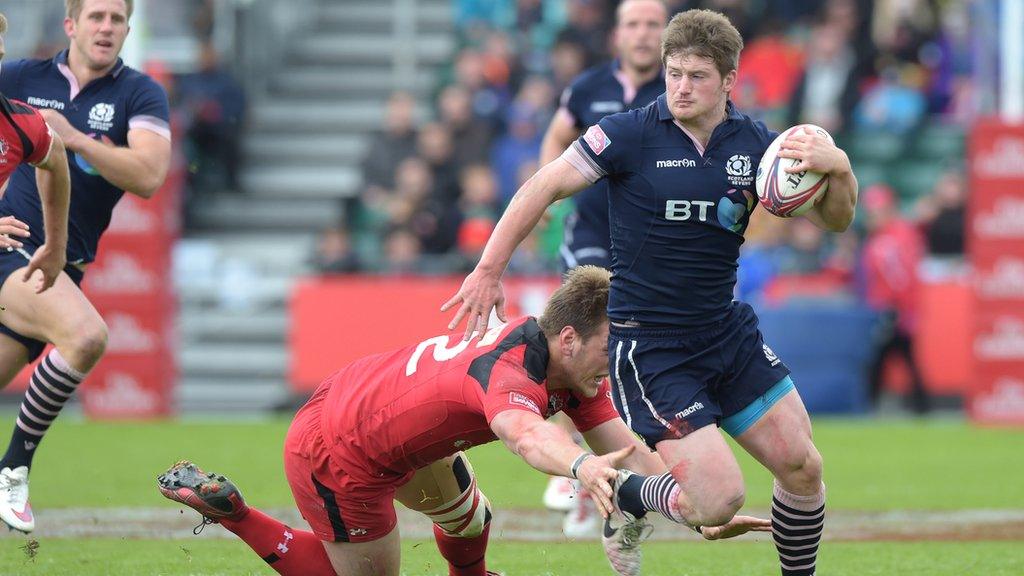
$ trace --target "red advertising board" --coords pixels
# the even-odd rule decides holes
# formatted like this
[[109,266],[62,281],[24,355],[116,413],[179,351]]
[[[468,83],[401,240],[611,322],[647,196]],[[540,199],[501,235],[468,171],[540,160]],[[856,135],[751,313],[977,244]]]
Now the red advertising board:
[[974,270],[973,286],[975,317],[971,348],[974,364],[974,377],[968,399],[969,412],[973,420],[984,423],[1024,425],[1024,160],[1024,125],[1010,125],[996,121],[983,121],[974,126],[970,143],[970,199],[967,228],[969,253]]
[[[353,276],[333,278],[310,278],[297,283],[290,300],[291,325],[289,339],[291,355],[289,379],[295,391],[306,392],[313,390],[324,378],[352,361],[367,355],[405,346],[445,332],[454,312],[440,313],[439,307],[459,290],[463,278],[390,278]],[[508,316],[540,314],[549,295],[558,285],[558,279],[545,277],[534,279],[514,279],[504,282]]]

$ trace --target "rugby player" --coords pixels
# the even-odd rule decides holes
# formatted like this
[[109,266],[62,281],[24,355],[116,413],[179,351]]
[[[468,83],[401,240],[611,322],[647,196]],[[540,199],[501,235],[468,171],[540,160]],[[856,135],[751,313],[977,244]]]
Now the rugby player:
[[[692,526],[727,523],[745,502],[745,487],[736,459],[717,427],[721,427],[774,475],[772,529],[784,576],[813,575],[824,518],[825,489],[822,480],[822,459],[812,440],[809,417],[785,365],[764,342],[751,306],[732,300],[739,249],[751,213],[757,206],[754,184],[756,166],[776,134],[739,111],[728,98],[736,82],[742,38],[725,16],[708,10],[690,10],[674,16],[662,36],[662,58],[667,93],[643,109],[608,116],[592,127],[556,160],[542,167],[517,193],[493,233],[476,268],[442,310],[459,306],[449,328],[467,319],[466,334],[485,330],[492,310],[505,319],[500,278],[511,255],[550,204],[604,178],[608,180],[614,272],[609,300],[610,333],[609,344],[613,402],[631,428],[662,456],[675,482],[655,476],[641,479],[624,474],[615,486],[625,521],[647,509],[659,509]],[[796,131],[784,141],[780,156],[799,160],[788,172],[816,171],[828,174],[830,188],[806,217],[823,229],[841,233],[852,223],[857,196],[857,182],[845,153],[822,137],[807,131]],[[605,521],[607,530],[618,514]]]
[[28,475],[37,446],[71,395],[104,353],[108,329],[96,310],[79,289],[86,267],[94,259],[99,238],[108,225],[114,207],[125,191],[149,199],[163,183],[171,157],[168,98],[161,87],[147,76],[124,65],[118,56],[129,30],[132,0],[66,0],[65,32],[71,46],[50,60],[20,60],[5,65],[0,72],[0,92],[35,106],[66,147],[73,194],[70,201],[64,271],[57,276],[50,289],[42,293],[20,279],[35,257],[47,254],[63,243],[64,236],[43,225],[42,189],[47,185],[29,166],[20,166],[10,179],[0,205],[0,216],[12,216],[28,225],[29,234],[18,251],[0,253],[2,276],[0,326],[0,386],[5,386],[23,367],[40,356],[47,342],[55,347],[38,363],[22,403],[7,451],[0,460],[0,518],[12,528],[28,533],[35,525],[28,494]]

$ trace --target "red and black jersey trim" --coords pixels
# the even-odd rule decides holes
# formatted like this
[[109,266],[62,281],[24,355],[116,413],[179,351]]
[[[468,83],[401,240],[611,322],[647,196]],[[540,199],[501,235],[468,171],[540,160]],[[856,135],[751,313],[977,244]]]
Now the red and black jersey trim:
[[10,100],[2,94],[0,94],[0,111],[18,135],[22,145],[23,153],[23,158],[32,158],[34,151],[34,147],[31,140],[28,136],[15,121],[13,117],[15,115],[33,114],[34,110],[30,107],[19,102]]
[[530,379],[539,384],[545,381],[549,355],[546,337],[534,318],[529,318],[506,335],[492,351],[473,360],[469,367],[468,374],[478,381],[484,391],[488,390],[490,377],[494,367],[499,358],[515,347],[525,344],[526,348],[524,355],[523,365]]

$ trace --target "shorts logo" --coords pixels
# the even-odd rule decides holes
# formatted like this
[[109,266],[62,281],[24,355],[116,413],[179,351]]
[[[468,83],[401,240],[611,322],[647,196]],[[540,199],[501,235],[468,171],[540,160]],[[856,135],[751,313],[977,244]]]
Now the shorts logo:
[[780,360],[778,357],[767,344],[763,344],[763,351],[767,360],[771,363],[772,366],[779,364]]
[[349,536],[360,536],[365,535],[368,533],[366,529],[360,528],[352,528],[348,530]]
[[288,544],[294,537],[293,533],[287,530],[285,530],[283,534],[284,540],[281,542],[279,542],[276,548],[282,554],[286,554],[289,550]]
[[509,403],[521,405],[538,414],[542,414],[540,409],[536,403],[530,398],[525,395],[518,392],[509,392]]
[[751,159],[749,155],[741,155],[737,154],[730,157],[726,164],[726,171],[729,182],[734,186],[741,187],[748,186],[753,182],[752,167]]
[[603,131],[599,125],[592,125],[587,131],[584,136],[585,141],[596,155],[600,155],[611,143],[611,141]]
[[680,420],[684,419],[699,410],[704,408],[704,405],[700,401],[696,401],[696,402],[687,408],[675,414],[675,418]]
[[463,450],[467,449],[472,446],[472,442],[465,440],[459,440],[454,441],[453,446],[458,450]]
[[112,104],[104,103],[96,103],[89,112],[88,126],[94,130],[108,131],[113,127],[112,120],[116,111]]
[[0,138],[0,164],[6,164],[7,162],[6,156],[10,148],[8,143],[4,139]]

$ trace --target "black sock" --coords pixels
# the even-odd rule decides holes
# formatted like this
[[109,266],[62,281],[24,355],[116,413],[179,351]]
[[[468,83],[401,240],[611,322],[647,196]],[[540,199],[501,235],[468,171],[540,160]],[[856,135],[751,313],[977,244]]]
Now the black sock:
[[620,509],[638,518],[646,515],[647,509],[644,504],[641,494],[642,488],[647,477],[637,474],[632,474],[628,478],[619,488],[618,493],[618,504]]

